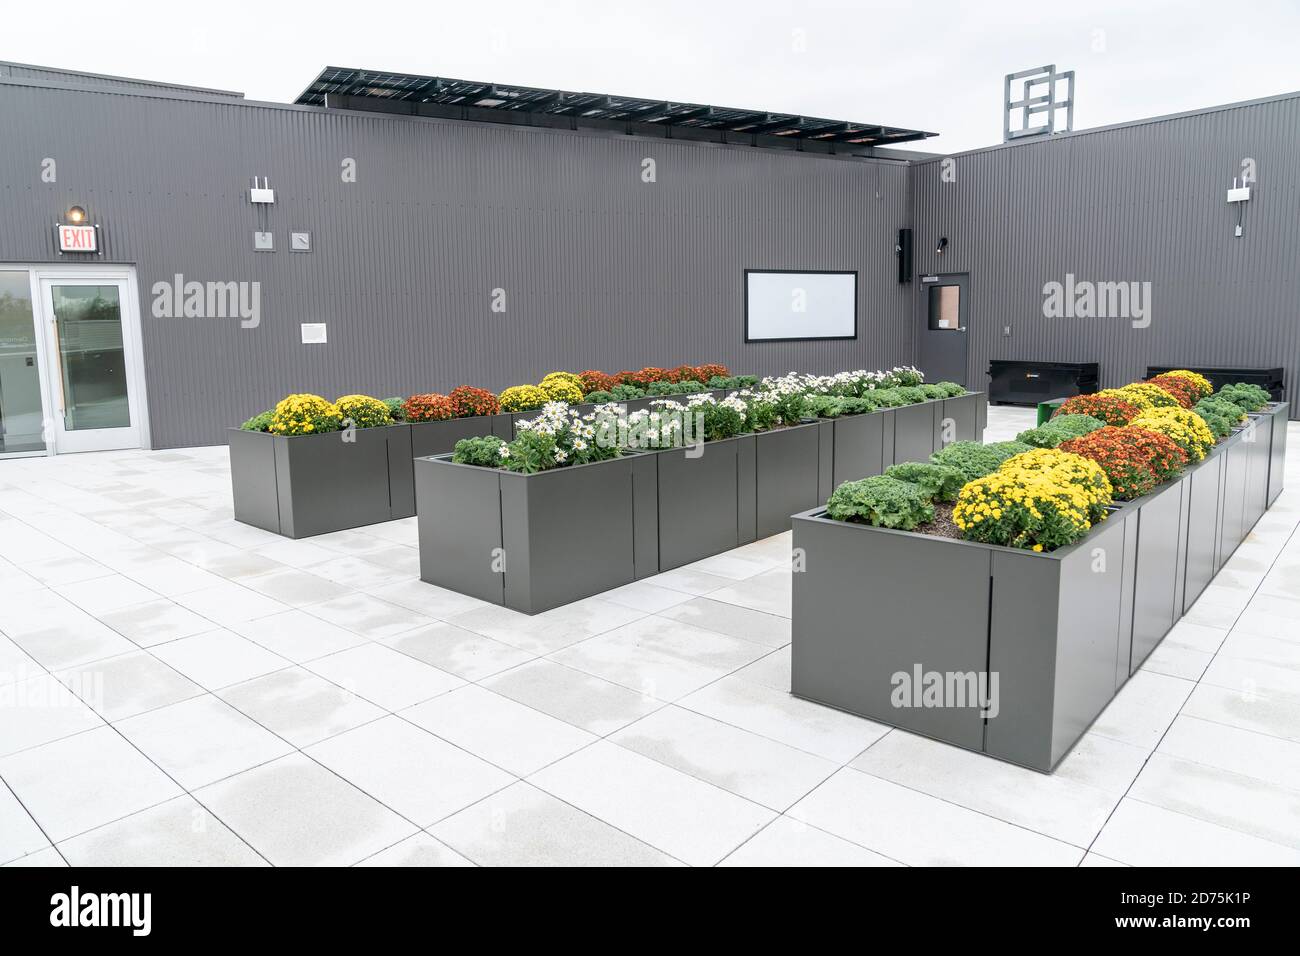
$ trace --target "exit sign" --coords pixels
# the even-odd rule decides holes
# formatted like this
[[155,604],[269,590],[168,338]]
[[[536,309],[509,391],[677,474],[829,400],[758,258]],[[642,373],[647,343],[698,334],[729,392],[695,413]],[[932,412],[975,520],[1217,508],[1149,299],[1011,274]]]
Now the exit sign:
[[92,225],[72,225],[60,224],[57,229],[60,252],[97,252],[97,239],[96,228]]

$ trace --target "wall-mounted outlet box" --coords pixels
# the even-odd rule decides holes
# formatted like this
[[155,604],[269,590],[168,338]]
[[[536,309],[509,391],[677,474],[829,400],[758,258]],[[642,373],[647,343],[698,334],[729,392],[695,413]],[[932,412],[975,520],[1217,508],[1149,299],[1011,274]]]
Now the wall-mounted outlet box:
[[301,323],[301,340],[302,344],[327,344],[327,328],[325,323]]
[[1012,326],[1006,324],[1003,328],[1003,335],[1009,337],[1012,333]]
[[1250,186],[1234,187],[1227,190],[1227,202],[1230,203],[1242,202],[1250,199]]
[[274,251],[274,238],[272,232],[254,232],[254,251],[267,252]]

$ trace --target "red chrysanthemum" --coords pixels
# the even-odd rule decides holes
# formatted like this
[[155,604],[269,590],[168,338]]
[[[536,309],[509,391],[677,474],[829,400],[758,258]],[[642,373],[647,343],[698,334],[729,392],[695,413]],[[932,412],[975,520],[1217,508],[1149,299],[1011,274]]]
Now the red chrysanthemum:
[[454,417],[471,417],[497,414],[500,409],[498,398],[494,393],[483,388],[461,385],[452,390],[448,397],[451,403]]
[[596,391],[607,391],[620,382],[617,377],[595,370],[587,370],[578,373],[584,395]]
[[410,422],[416,422],[446,420],[455,417],[452,401],[448,396],[436,393],[427,393],[409,397],[403,404],[403,408],[406,420]]
[[1091,416],[1113,426],[1124,426],[1141,413],[1141,409],[1135,404],[1110,395],[1086,394],[1069,398],[1057,408],[1053,416],[1068,414],[1082,414]]
[[1149,383],[1159,387],[1174,397],[1184,409],[1191,409],[1201,397],[1200,392],[1195,383],[1182,377],[1165,374],[1150,379]]
[[1116,498],[1132,499],[1147,493],[1159,484],[1175,476],[1187,462],[1186,453],[1167,437],[1141,428],[1107,426],[1080,437],[1065,441],[1059,446],[1059,450],[1077,454],[1096,462],[1102,469],[1111,483]]

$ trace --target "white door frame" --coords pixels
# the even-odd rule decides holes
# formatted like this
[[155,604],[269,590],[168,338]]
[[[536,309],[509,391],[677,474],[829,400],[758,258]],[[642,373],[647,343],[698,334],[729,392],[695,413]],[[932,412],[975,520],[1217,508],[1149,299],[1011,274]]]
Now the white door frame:
[[104,265],[88,263],[14,265],[14,269],[28,269],[30,273],[38,359],[41,373],[43,417],[46,424],[44,431],[47,455],[94,449],[78,448],[72,434],[65,435],[60,448],[60,427],[57,423],[61,382],[61,359],[54,351],[51,329],[53,317],[50,303],[46,301],[44,286],[45,281],[107,280],[122,283],[123,294],[120,304],[128,405],[136,442],[132,447],[151,448],[151,441],[142,344],[142,324],[135,267],[127,265]]

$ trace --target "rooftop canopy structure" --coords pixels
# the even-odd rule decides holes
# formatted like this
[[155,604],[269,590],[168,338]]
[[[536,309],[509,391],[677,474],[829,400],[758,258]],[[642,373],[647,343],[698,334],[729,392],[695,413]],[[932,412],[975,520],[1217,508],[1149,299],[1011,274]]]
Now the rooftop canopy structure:
[[831,153],[847,152],[920,140],[937,134],[872,123],[846,121],[791,114],[583,92],[572,92],[504,84],[327,66],[297,99],[296,104],[558,128],[618,129],[633,134]]

